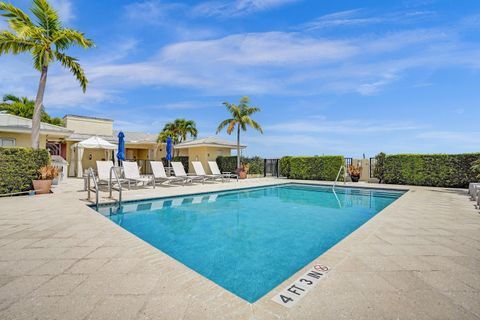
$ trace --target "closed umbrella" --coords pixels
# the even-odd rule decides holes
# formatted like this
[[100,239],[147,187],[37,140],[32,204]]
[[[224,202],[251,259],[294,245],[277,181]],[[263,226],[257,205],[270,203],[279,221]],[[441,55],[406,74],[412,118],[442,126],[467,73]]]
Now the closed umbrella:
[[118,146],[117,159],[120,161],[125,161],[125,142],[124,138],[125,136],[123,132],[121,130],[118,134],[119,141],[118,142]]
[[172,159],[172,141],[171,137],[167,137],[166,146],[166,159],[168,162],[168,167],[170,167],[170,162]]

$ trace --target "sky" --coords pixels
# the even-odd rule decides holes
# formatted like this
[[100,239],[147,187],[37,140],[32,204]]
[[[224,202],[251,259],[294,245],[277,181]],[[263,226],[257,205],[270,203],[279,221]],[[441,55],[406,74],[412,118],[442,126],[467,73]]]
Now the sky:
[[[264,127],[263,135],[251,129],[242,134],[242,143],[249,145],[243,154],[270,157],[289,155],[317,155],[372,156],[381,151],[388,153],[459,153],[480,151],[480,0],[366,0],[362,1],[294,0],[173,1],[159,0],[52,0],[66,26],[80,30],[97,43],[94,49],[70,49],[69,54],[78,57],[90,82],[85,95],[69,72],[56,65],[50,68],[45,98],[45,109],[53,116],[76,114],[114,119],[115,129],[158,133],[166,122],[179,118],[195,120],[201,137],[213,136],[219,123],[230,116],[221,102],[237,103],[243,95],[249,96],[252,104],[262,109],[252,117]],[[8,93],[35,98],[39,75],[28,54],[0,57],[0,95]],[[30,4],[27,0],[11,0],[13,4],[27,10]],[[4,20],[0,20],[0,30],[8,28]],[[220,137],[236,140],[223,132]]]

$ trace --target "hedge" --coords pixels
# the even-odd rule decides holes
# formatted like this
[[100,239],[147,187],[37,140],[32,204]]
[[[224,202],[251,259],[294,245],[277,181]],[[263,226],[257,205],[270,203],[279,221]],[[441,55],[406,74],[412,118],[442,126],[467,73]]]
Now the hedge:
[[[181,162],[183,165],[186,171],[188,172],[189,164],[189,157],[187,156],[175,156],[177,157],[172,157],[172,162]],[[167,162],[166,158],[162,158],[162,161],[165,167],[169,166],[168,165],[168,160]]]
[[[254,157],[241,157],[241,163],[249,163],[249,174],[264,174],[264,159],[255,155]],[[219,156],[216,160],[217,163],[221,172],[235,172],[237,165],[237,156]]]
[[388,184],[399,184],[425,186],[446,187],[457,187],[462,188],[467,187],[469,182],[478,181],[475,171],[471,168],[474,162],[480,160],[480,153],[474,153],[470,154],[410,154],[388,155],[386,156],[383,164],[384,168],[380,168],[380,172],[383,172],[383,181]]
[[331,181],[335,180],[337,174],[340,167],[345,164],[344,156],[314,156],[312,157],[284,157],[280,159],[280,169],[281,175],[291,179],[314,180],[318,180]]
[[50,156],[48,150],[44,149],[35,150],[30,148],[10,147],[6,148],[0,148],[0,194],[14,193],[28,191],[32,189],[32,180],[37,179],[38,177],[40,167],[50,164]]

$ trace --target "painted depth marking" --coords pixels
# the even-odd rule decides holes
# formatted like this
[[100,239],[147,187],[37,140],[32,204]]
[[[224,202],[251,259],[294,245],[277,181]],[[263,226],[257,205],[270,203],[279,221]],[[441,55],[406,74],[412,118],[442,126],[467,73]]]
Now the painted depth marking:
[[294,283],[283,290],[277,295],[272,298],[272,300],[279,304],[289,308],[296,304],[300,299],[304,296],[330,271],[329,267],[322,265],[318,264],[313,266],[313,268],[308,271],[301,277],[294,282]]

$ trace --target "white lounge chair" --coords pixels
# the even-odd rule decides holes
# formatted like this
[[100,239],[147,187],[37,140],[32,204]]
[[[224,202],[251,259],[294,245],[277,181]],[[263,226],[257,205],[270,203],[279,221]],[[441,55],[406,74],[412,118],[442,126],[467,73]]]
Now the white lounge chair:
[[186,182],[201,181],[203,185],[205,178],[206,177],[194,175],[187,175],[187,173],[186,173],[182,163],[180,162],[171,162],[172,167],[174,171],[174,173],[176,177],[182,177],[186,178]]
[[216,161],[208,161],[209,166],[211,171],[213,175],[221,175],[225,178],[236,178],[238,182],[239,176],[230,172],[220,172],[220,170]]
[[150,161],[150,163],[154,179],[155,182],[159,181],[160,182],[182,182],[184,185],[186,181],[186,177],[167,176],[166,173],[163,163],[164,162],[158,161]]
[[[97,182],[100,183],[104,182],[105,183],[109,186],[110,186],[110,171],[113,166],[114,168],[114,163],[111,161],[96,161],[97,169]],[[120,184],[126,182],[128,182],[130,188],[130,182],[124,179],[118,179],[120,180]],[[117,183],[116,179],[112,176],[112,182]]]
[[[139,170],[138,166],[136,162],[131,162],[125,161],[123,162],[124,174],[124,178],[128,181],[134,182],[137,186],[138,181],[143,183],[143,185],[152,183],[154,189],[155,187],[155,181],[153,177],[154,176],[141,176]],[[129,184],[129,188],[130,190],[130,186]]]
[[192,161],[192,164],[194,168],[195,172],[198,176],[202,176],[206,179],[204,180],[210,180],[214,181],[217,179],[221,179],[223,183],[224,179],[223,175],[219,174],[215,175],[216,174],[209,174],[211,175],[206,174],[206,173],[201,162],[199,161]]

